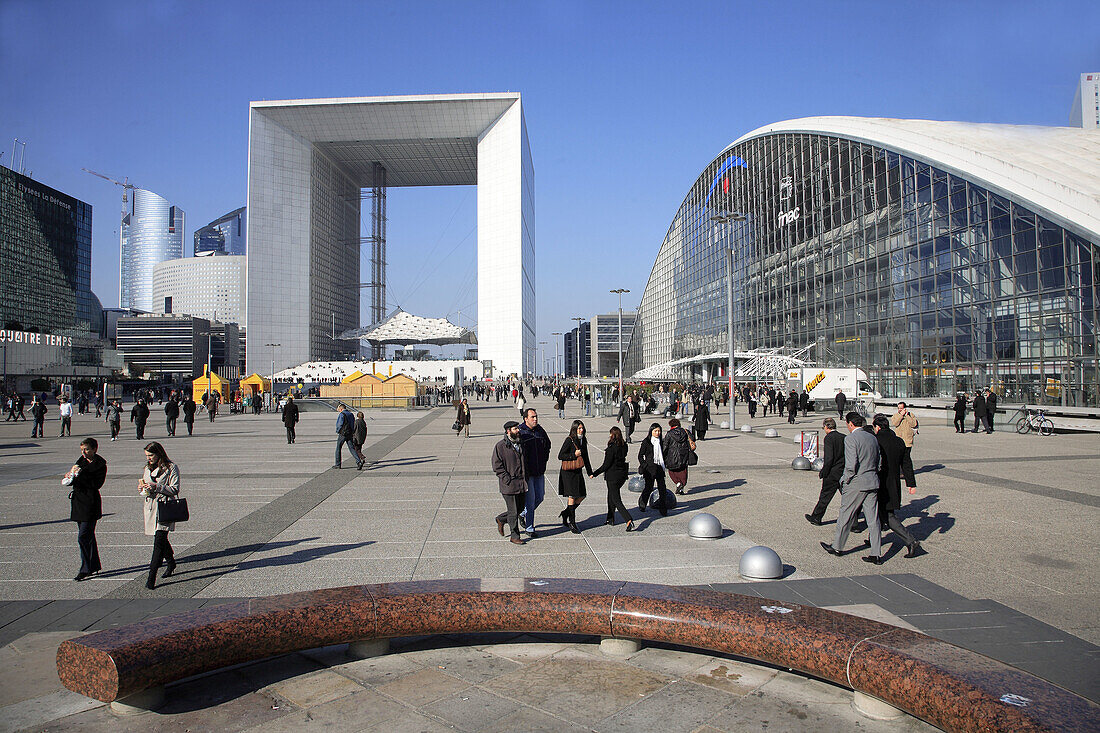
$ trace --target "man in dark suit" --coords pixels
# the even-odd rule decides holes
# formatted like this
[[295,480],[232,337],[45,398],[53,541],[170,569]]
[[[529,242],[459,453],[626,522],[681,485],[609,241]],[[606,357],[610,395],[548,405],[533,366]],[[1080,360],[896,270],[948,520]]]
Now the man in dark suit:
[[192,394],[188,392],[185,399],[182,403],[182,408],[184,416],[184,421],[186,425],[189,437],[193,434],[194,419],[197,407]]
[[847,400],[845,393],[840,389],[838,388],[835,398],[835,402],[837,407],[839,417],[843,418],[845,411]]
[[844,436],[836,430],[836,421],[832,418],[827,418],[822,421],[825,434],[823,452],[823,466],[819,473],[822,483],[819,499],[812,512],[805,515],[807,521],[816,526],[821,526],[824,513],[828,505],[840,487],[840,480],[844,467]]
[[972,432],[977,433],[980,427],[985,430],[989,430],[986,426],[987,421],[986,412],[986,401],[982,391],[978,391],[975,395],[972,406],[974,417],[974,427]]
[[994,433],[994,421],[997,404],[997,397],[996,393],[989,389],[985,389],[986,413],[986,433]]
[[166,422],[167,434],[170,436],[175,436],[176,423],[180,412],[179,403],[173,394],[165,404],[164,409],[166,417]]

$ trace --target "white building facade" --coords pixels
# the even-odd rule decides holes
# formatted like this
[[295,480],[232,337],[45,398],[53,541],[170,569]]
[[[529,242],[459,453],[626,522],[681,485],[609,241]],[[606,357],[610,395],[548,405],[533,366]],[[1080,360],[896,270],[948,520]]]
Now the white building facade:
[[246,256],[211,256],[169,260],[155,265],[152,280],[154,313],[186,314],[196,317],[243,325],[246,287]]
[[[510,93],[297,100],[250,104],[247,240],[247,369],[269,368],[274,343],[276,370],[310,361],[329,360],[348,348],[331,336],[360,326],[360,291],[369,291],[372,323],[385,317],[385,189],[404,186],[473,185],[478,186],[478,338],[480,359],[491,361],[498,375],[533,373],[535,366],[535,286],[533,166],[519,94]],[[372,247],[366,283],[360,273],[361,245]],[[361,235],[361,214],[372,219],[371,236]]]

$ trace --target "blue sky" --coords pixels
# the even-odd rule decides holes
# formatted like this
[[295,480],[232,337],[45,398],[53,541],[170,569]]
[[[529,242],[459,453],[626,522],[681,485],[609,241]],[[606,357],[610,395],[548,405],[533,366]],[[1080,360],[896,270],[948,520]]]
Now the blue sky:
[[[94,205],[93,288],[105,306],[117,305],[119,192],[81,167],[132,179],[187,211],[186,250],[194,229],[246,202],[247,110],[250,100],[400,94],[515,91],[521,92],[535,166],[538,340],[573,326],[569,318],[615,310],[612,288],[630,288],[623,305],[636,305],[672,216],[698,173],[734,138],[765,123],[794,117],[837,114],[1051,125],[1066,125],[1078,73],[1100,70],[1100,4],[1092,2],[662,2],[161,2],[0,0],[0,162],[11,165],[11,138],[26,140],[26,167],[37,179]],[[389,198],[389,302],[425,316],[458,318],[469,327],[476,307],[476,192],[470,188],[392,189]]]

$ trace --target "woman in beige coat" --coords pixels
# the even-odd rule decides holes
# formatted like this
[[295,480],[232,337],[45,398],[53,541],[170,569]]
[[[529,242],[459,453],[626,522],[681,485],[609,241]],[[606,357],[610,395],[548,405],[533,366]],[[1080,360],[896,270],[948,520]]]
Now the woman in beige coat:
[[168,532],[175,530],[175,524],[157,524],[157,503],[166,499],[176,497],[180,490],[180,478],[177,464],[171,462],[161,444],[157,442],[150,442],[144,448],[147,461],[142,478],[138,483],[139,493],[144,499],[144,514],[145,534],[154,537],[153,551],[146,585],[147,589],[154,589],[157,572],[163,562],[166,568],[163,577],[171,577],[176,567],[174,553],[168,539]]

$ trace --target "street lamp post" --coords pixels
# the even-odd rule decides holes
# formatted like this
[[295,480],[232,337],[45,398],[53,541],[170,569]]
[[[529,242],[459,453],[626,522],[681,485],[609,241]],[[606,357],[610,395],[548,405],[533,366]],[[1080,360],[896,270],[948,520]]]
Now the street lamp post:
[[[554,366],[553,364],[554,374],[554,381],[557,382],[559,357],[558,356],[558,340],[554,340],[555,349]],[[563,336],[563,332],[552,332],[550,336]]]
[[577,373],[578,393],[580,384],[581,374],[581,325],[584,321],[584,317],[572,317],[571,320],[578,322],[577,331],[577,335],[575,345],[575,349],[577,353]]
[[617,294],[619,299],[618,316],[618,385],[620,399],[623,395],[622,349],[622,294],[631,292],[629,289],[616,289],[609,292]]
[[274,392],[275,382],[275,348],[280,347],[281,343],[266,343],[265,346],[272,348],[271,385],[271,403],[270,408],[273,412],[275,408]]
[[[728,364],[727,368],[729,385],[729,430],[736,430],[735,417],[734,366],[734,331],[732,275],[733,269],[733,252],[728,240],[728,228],[723,227],[727,235],[725,244],[727,279],[727,315],[728,337]],[[727,212],[712,216],[711,220],[716,223],[726,225],[732,222],[746,221],[746,216],[738,212]]]
[[545,345],[549,342],[543,341],[539,341],[539,345],[543,347],[541,350],[541,356],[540,363],[545,367],[546,363],[545,354]]

